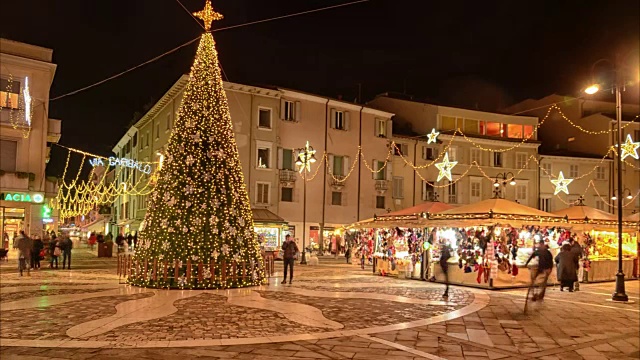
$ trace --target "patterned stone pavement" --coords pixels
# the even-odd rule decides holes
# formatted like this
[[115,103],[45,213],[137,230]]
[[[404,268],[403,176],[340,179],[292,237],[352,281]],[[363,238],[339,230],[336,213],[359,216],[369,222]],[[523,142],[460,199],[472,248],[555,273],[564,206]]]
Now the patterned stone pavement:
[[370,271],[333,261],[316,267],[297,266],[294,285],[279,285],[279,272],[265,287],[232,291],[172,292],[135,288],[117,282],[114,259],[98,259],[89,251],[78,250],[74,258],[74,269],[70,271],[44,269],[32,272],[32,277],[18,277],[15,262],[0,263],[0,359],[7,359],[178,359],[446,359],[638,359],[640,344],[639,282],[627,282],[627,291],[636,304],[619,304],[608,301],[613,283],[584,284],[580,292],[570,293],[551,288],[544,302],[535,304],[527,315],[523,314],[524,290],[486,291],[457,287],[452,288],[449,302],[441,301],[442,285],[412,280],[373,276]]

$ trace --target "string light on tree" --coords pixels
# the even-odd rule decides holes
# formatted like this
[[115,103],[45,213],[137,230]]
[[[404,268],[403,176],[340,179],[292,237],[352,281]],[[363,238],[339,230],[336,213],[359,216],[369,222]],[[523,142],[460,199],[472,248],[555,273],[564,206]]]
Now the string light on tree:
[[440,181],[443,177],[445,177],[450,181],[452,181],[451,170],[456,166],[458,162],[456,161],[449,161],[448,151],[444,156],[443,161],[440,163],[435,164],[436,168],[439,169],[439,173],[438,177],[436,181]]
[[621,157],[623,160],[627,157],[630,156],[634,158],[635,159],[639,159],[638,150],[639,147],[640,149],[640,142],[634,142],[630,134],[627,134],[627,137],[625,141],[626,142],[621,145]]
[[[264,284],[265,277],[263,260],[254,230],[253,217],[241,167],[227,99],[224,89],[214,40],[211,31],[211,21],[221,19],[221,15],[214,12],[208,0],[204,10],[194,14],[204,21],[206,32],[202,35],[178,113],[162,162],[144,221],[145,227],[139,233],[139,244],[134,255],[135,271],[129,281],[134,285],[159,288],[222,288],[251,286]],[[169,269],[170,276],[157,276],[157,272],[147,273],[147,266]]]
[[553,185],[554,183],[555,187],[554,195],[556,195],[561,192],[563,192],[568,195],[569,193],[568,189],[568,185],[574,180],[572,179],[565,179],[562,171],[560,171],[558,177],[554,180],[550,180]]
[[437,133],[434,127],[431,132],[432,133],[427,134],[428,139],[427,144],[435,143],[437,142],[437,138],[440,133],[438,131]]

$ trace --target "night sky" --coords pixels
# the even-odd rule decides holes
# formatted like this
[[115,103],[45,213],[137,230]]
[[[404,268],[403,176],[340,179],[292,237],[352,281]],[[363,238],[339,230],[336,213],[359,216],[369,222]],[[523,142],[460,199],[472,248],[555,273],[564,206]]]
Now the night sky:
[[[613,58],[618,54],[637,73],[640,42],[640,4],[638,0],[577,1],[437,1],[371,0],[360,4],[214,33],[221,63],[229,81],[258,85],[277,85],[352,101],[358,97],[358,84],[362,85],[362,98],[365,102],[381,92],[404,92],[436,103],[492,111],[528,97],[540,97],[553,93],[576,96],[588,81],[591,65],[600,58]],[[98,1],[76,0],[22,0],[3,2],[0,36],[53,49],[53,59],[58,66],[51,91],[52,98],[98,81],[138,64],[199,36],[202,30],[175,0],[114,0]],[[112,81],[78,94],[51,102],[49,116],[63,121],[61,144],[106,155],[125,132],[136,111],[142,112],[146,104],[153,104],[190,66],[197,46],[195,42],[172,54]],[[213,0],[213,7],[226,17],[213,25],[219,28],[347,2],[351,0]],[[54,150],[49,173],[56,174],[65,153]],[[180,0],[191,12],[203,8],[204,0]],[[625,93],[625,102],[638,102],[637,85]]]

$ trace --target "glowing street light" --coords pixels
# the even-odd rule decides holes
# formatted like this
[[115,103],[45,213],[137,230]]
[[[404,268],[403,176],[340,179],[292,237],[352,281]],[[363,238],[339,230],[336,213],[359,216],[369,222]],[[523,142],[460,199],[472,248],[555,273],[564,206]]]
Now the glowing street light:
[[586,88],[584,91],[587,94],[592,95],[598,92],[600,89],[598,84],[593,84]]

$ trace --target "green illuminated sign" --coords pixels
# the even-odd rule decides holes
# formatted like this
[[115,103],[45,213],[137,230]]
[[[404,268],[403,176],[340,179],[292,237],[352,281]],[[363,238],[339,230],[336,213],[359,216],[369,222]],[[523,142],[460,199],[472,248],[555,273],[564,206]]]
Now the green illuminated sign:
[[51,216],[52,210],[49,206],[45,205],[44,205],[42,209],[42,217],[45,218],[50,218]]
[[7,201],[19,202],[40,203],[44,203],[44,195],[41,193],[29,193],[16,192],[12,193],[3,193],[0,199]]

